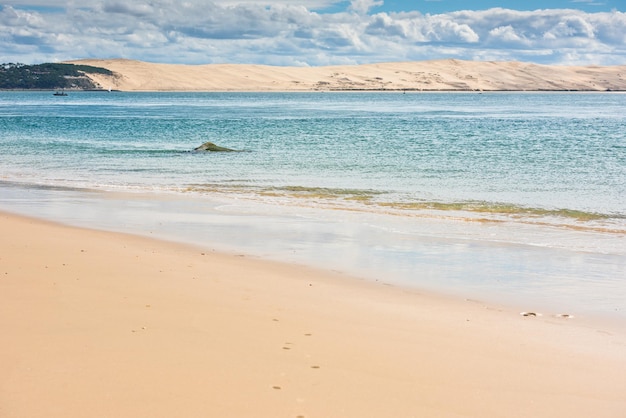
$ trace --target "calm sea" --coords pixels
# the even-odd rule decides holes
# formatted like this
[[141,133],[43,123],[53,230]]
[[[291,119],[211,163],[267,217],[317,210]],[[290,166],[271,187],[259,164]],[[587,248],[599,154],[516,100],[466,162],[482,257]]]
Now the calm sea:
[[[545,309],[608,313],[626,317],[626,94],[605,93],[129,93],[71,92],[67,97],[55,97],[49,92],[0,92],[0,209],[77,224],[149,234],[215,248],[317,265],[375,279],[482,297],[506,298]],[[241,151],[226,153],[190,152],[205,141]]]

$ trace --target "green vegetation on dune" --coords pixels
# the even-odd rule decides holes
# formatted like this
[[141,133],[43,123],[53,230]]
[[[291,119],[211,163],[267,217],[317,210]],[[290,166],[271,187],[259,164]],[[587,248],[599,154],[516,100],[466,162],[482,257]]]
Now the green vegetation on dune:
[[94,89],[99,88],[85,74],[97,74],[114,75],[111,71],[107,69],[85,65],[81,65],[57,63],[48,63],[32,65],[28,65],[16,63],[0,64],[0,89],[71,89]]

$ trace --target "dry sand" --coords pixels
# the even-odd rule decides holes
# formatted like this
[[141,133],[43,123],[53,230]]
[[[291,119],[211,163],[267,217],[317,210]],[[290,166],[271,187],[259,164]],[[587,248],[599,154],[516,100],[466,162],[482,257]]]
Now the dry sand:
[[88,59],[70,62],[107,68],[114,72],[116,76],[90,75],[92,79],[104,89],[113,89],[127,91],[319,91],[342,90],[412,90],[437,91],[441,90],[480,91],[529,91],[548,90],[552,91],[575,90],[587,91],[626,90],[626,66],[550,66],[516,62],[489,62],[465,61],[452,59],[416,62],[387,63],[351,66],[303,67],[286,67],[255,65],[220,64],[200,65],[159,64],[120,59]]
[[0,418],[47,417],[293,417],[621,417],[626,416],[626,342],[623,330],[583,325],[580,318],[522,317],[518,311],[487,306],[475,301],[449,299],[286,264],[274,263],[125,235],[72,228],[0,213]]

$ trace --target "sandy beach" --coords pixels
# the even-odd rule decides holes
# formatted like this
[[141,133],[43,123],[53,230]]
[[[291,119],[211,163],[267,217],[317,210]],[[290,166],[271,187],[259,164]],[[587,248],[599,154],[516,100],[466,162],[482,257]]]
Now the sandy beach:
[[68,62],[106,68],[114,72],[114,76],[94,74],[88,76],[102,88],[126,91],[351,91],[405,91],[626,91],[626,66],[564,66],[546,65],[518,62],[498,62],[468,61],[452,59],[427,61],[315,67],[285,67],[261,65],[228,64],[189,65],[152,63],[123,59],[84,59]]
[[0,333],[0,417],[75,417],[98,416],[123,417],[494,417],[623,417],[626,413],[626,340],[623,330],[606,323],[546,316],[523,316],[514,308],[492,306],[476,301],[427,294],[304,267],[258,260],[242,255],[219,254],[209,250],[121,234],[73,228],[3,213],[0,217]]

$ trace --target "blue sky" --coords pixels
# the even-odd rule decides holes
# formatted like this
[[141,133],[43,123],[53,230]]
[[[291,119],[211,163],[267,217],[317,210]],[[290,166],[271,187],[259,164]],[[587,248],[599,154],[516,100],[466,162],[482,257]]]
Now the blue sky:
[[529,11],[541,9],[577,9],[589,12],[611,11],[613,8],[622,11],[626,11],[626,1],[622,0],[590,0],[592,1],[582,0],[577,1],[569,0],[516,0],[512,1],[484,0],[473,1],[463,0],[387,0],[376,11],[394,12],[416,10],[426,13],[436,14],[460,10],[484,10],[492,8],[507,8],[517,10],[524,10]]
[[185,0],[8,0],[0,3],[0,62],[38,63],[84,58],[127,58],[154,62],[195,64],[218,63],[244,63],[309,66],[455,58],[468,60],[517,61],[567,65],[626,65],[626,0],[606,0],[499,1],[421,0]]
[[[373,12],[396,12],[419,11],[423,13],[437,14],[461,10],[484,10],[492,8],[504,8],[529,11],[541,9],[576,9],[588,12],[598,12],[605,11],[609,12],[613,10],[626,11],[626,1],[622,0],[517,0],[510,1],[494,0],[479,0],[475,1],[461,0],[385,0],[383,4],[373,8]],[[336,12],[346,8],[350,1],[339,1],[325,11]]]

